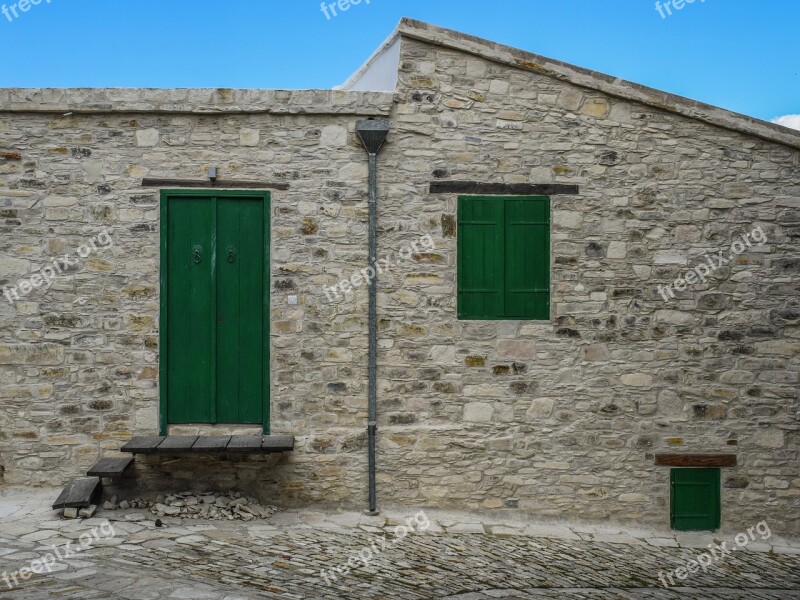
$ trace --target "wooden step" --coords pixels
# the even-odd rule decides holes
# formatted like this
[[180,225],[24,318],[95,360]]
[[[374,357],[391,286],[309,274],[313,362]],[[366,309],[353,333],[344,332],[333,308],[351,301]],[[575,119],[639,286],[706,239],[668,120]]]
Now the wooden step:
[[112,478],[120,478],[130,467],[133,463],[133,457],[107,457],[99,460],[87,473],[88,476]]
[[101,482],[99,477],[83,477],[71,480],[65,487],[53,505],[53,509],[70,508],[84,508],[96,503],[99,498],[102,487]]

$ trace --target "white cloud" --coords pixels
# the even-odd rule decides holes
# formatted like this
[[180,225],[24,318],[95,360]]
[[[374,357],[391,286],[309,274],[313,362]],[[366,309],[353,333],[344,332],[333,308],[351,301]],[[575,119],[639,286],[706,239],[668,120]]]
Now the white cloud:
[[800,130],[800,115],[797,114],[793,115],[787,115],[776,118],[771,122],[784,126],[795,129]]

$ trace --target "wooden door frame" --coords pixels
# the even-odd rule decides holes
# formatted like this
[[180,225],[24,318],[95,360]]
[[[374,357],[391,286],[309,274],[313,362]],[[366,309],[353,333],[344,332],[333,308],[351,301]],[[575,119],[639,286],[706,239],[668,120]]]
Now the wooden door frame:
[[[216,224],[217,198],[248,198],[262,200],[264,204],[264,273],[263,322],[263,387],[262,425],[264,435],[270,434],[270,335],[271,251],[271,192],[262,190],[188,189],[170,189],[160,191],[160,274],[159,357],[159,425],[160,435],[167,435],[169,427],[167,369],[168,351],[168,310],[167,294],[168,270],[169,199],[194,198],[207,198],[212,201],[212,221]],[[215,375],[212,379],[216,386]],[[216,254],[216,247],[211,250]],[[214,396],[216,402],[216,389]]]

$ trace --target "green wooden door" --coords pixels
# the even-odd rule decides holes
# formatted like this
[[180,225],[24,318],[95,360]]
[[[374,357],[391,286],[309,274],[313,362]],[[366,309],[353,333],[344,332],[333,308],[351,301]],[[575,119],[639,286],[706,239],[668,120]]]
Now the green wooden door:
[[721,520],[720,469],[714,468],[677,468],[671,470],[671,502],[670,507],[671,525],[673,529],[685,531],[707,531],[719,529]]
[[268,433],[269,397],[269,320],[269,196],[265,193],[237,192],[181,192],[162,192],[161,429],[165,435],[168,424],[216,423],[237,424],[262,424]]

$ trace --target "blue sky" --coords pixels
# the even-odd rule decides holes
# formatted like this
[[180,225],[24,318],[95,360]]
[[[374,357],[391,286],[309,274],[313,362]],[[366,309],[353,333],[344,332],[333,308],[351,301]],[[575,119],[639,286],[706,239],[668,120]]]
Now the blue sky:
[[465,32],[764,119],[800,112],[800,3],[795,0],[700,0],[660,14],[652,0],[368,0],[327,20],[318,0],[45,0],[22,13],[16,4],[29,0],[3,0],[11,17],[0,16],[0,41],[5,50],[0,75],[0,87],[208,87],[329,88],[343,82],[389,34],[403,15]]

